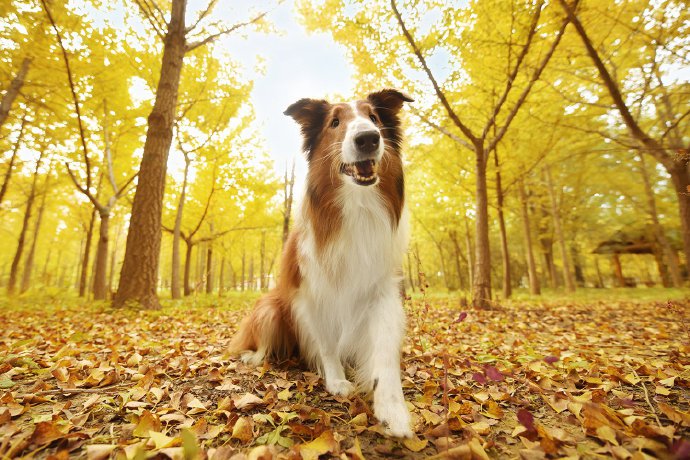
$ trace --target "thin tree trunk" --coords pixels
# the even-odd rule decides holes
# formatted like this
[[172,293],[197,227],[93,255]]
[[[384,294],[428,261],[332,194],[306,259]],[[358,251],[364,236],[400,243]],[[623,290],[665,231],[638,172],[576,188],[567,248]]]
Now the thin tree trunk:
[[0,128],[3,126],[8,116],[14,101],[19,94],[21,89],[25,82],[25,79],[32,61],[32,58],[24,58],[17,73],[0,101]]
[[564,233],[563,233],[557,201],[553,181],[549,167],[545,167],[545,171],[550,198],[552,219],[553,219],[555,233],[559,244],[562,260],[563,270],[563,274],[567,292],[575,292],[576,287],[573,281],[569,258],[567,251]]
[[[672,283],[674,287],[681,287],[683,283],[681,272],[676,259],[674,255],[674,251],[669,241],[659,220],[654,192],[651,185],[651,181],[645,163],[644,155],[638,154],[640,162],[640,172],[642,176],[648,204],[648,211],[652,220],[653,229],[657,240],[660,246],[665,264],[668,268]],[[687,196],[683,196],[683,200],[688,200]]]
[[221,258],[220,268],[220,272],[218,288],[218,296],[221,297],[223,296],[225,285],[225,271],[226,259],[225,254],[224,252]]
[[533,251],[531,229],[528,204],[527,199],[527,195],[525,189],[524,182],[521,178],[518,182],[521,205],[521,210],[523,225],[523,230],[525,241],[530,291],[530,295],[540,295],[541,293],[540,285]]
[[241,292],[245,292],[245,272],[246,256],[246,252],[243,246],[242,254],[241,273]]
[[473,251],[471,235],[468,220],[466,215],[464,216],[465,232],[465,242],[467,257],[468,265],[468,271],[469,283],[471,287],[474,282],[474,251]]
[[460,254],[461,252],[457,237],[457,231],[453,230],[449,232],[449,236],[453,245],[454,249],[454,256],[459,285],[460,285],[460,289],[465,290],[466,286],[464,278],[462,275],[462,272],[460,260]]
[[55,245],[56,240],[53,238],[44,262],[43,268],[41,276],[41,281],[44,286],[49,286],[51,279],[48,274],[48,269],[52,257],[53,249]]
[[97,245],[96,259],[94,265],[94,283],[93,288],[94,300],[104,300],[107,296],[107,268],[109,233],[110,209],[103,209],[99,211],[100,222],[99,233],[99,239]]
[[124,260],[118,290],[113,303],[116,306],[122,306],[129,301],[136,301],[143,308],[156,309],[160,308],[156,287],[157,283],[161,241],[162,207],[165,183],[167,161],[172,139],[179,85],[185,50],[185,20],[186,0],[173,0],[170,19],[165,40],[160,77],[153,109],[148,118],[148,127],[142,160],[138,177],[138,183],[133,202]]
[[30,190],[26,205],[25,211],[14,257],[11,266],[7,289],[7,292],[10,296],[14,294],[18,278],[19,270],[19,265],[23,254],[26,236],[28,229],[36,193],[36,186],[38,178],[40,166],[46,149],[42,147],[34,171]]
[[504,195],[501,180],[500,167],[497,149],[494,149],[494,161],[496,169],[496,183],[497,203],[498,219],[501,242],[501,250],[503,270],[502,294],[504,299],[508,299],[512,294],[510,262],[510,257],[508,245],[504,214]]
[[212,242],[208,242],[207,250],[206,265],[206,293],[210,295],[213,291],[213,272],[212,267],[213,269],[213,247]]
[[604,282],[603,277],[600,269],[598,256],[594,258],[595,265],[595,269],[597,274],[597,278],[598,286],[595,286],[599,288],[604,288]]
[[485,309],[490,308],[491,296],[491,267],[488,216],[488,203],[486,169],[486,161],[483,149],[481,145],[476,145],[476,166],[475,170],[476,176],[476,237],[475,254],[476,254],[472,296],[472,303],[476,308]]
[[411,258],[409,250],[407,253],[407,267],[409,284],[412,291],[413,292],[415,292],[415,286],[414,279],[412,273]]
[[118,225],[115,231],[115,236],[111,250],[110,255],[110,259],[108,278],[108,284],[107,288],[108,296],[111,297],[114,284],[114,279],[116,263],[116,258],[118,246],[119,236],[120,230],[120,226]]
[[623,273],[619,255],[614,253],[612,256],[612,262],[614,270],[615,279],[616,281],[617,287],[626,287],[625,278]]
[[250,291],[254,291],[255,290],[254,269],[254,261],[253,254],[250,258],[249,263],[248,282],[250,287]]
[[34,226],[32,240],[25,264],[24,265],[24,269],[20,291],[22,293],[26,292],[30,287],[36,246],[46,203],[46,198],[48,194],[48,190],[50,179],[50,174],[46,179],[45,188],[41,199],[41,203],[39,207],[37,217]]
[[2,185],[0,189],[0,205],[2,204],[5,194],[6,194],[11,177],[18,152],[19,151],[25,130],[26,120],[26,116],[24,116],[21,121],[19,134],[17,139],[14,144],[11,158],[6,171],[4,177]]
[[177,208],[175,222],[173,231],[172,250],[171,290],[172,299],[177,299],[181,298],[180,267],[180,236],[183,213],[184,205],[186,197],[186,191],[191,160],[187,154],[185,154],[185,162],[183,182]]
[[79,297],[83,297],[86,293],[88,276],[88,269],[90,256],[90,252],[93,234],[93,231],[96,214],[95,206],[92,211],[86,235],[86,239],[83,256],[82,258],[79,282]]
[[185,239],[186,249],[185,259],[184,274],[184,287],[183,285],[184,292],[184,296],[189,296],[191,293],[190,279],[191,261],[193,245],[189,240]]
[[288,236],[292,209],[295,177],[295,162],[293,159],[290,177],[288,180],[287,169],[286,169],[284,179],[284,199],[283,222],[282,244],[284,246]]

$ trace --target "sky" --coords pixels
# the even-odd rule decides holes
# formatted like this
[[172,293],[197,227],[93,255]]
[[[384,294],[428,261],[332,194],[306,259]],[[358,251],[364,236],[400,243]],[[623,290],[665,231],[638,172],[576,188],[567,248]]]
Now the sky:
[[[299,23],[291,0],[280,5],[269,7],[268,19],[280,33],[262,34],[252,33],[245,37],[238,35],[225,37],[215,46],[222,47],[235,59],[244,65],[254,83],[251,100],[256,114],[256,127],[265,141],[267,152],[275,162],[277,172],[282,175],[288,162],[296,156],[298,183],[305,176],[306,164],[301,151],[301,139],[298,125],[282,112],[292,103],[304,97],[324,98],[328,95],[339,94],[352,98],[353,81],[351,69],[344,48],[336,44],[329,35],[308,33]],[[220,5],[216,15],[224,17]],[[263,72],[256,72],[256,63],[262,68]]]

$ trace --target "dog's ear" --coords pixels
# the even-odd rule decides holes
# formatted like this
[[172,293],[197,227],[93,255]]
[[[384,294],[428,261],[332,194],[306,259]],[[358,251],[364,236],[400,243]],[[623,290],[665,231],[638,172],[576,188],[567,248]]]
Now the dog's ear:
[[373,106],[380,119],[383,126],[382,133],[385,138],[389,140],[391,144],[395,149],[399,149],[401,144],[402,136],[398,114],[404,102],[411,102],[414,100],[398,90],[392,89],[386,89],[369,94],[367,99]]
[[303,137],[303,149],[307,155],[307,159],[311,160],[311,153],[316,146],[319,136],[321,132],[330,108],[330,104],[325,100],[320,100],[303,98],[289,106],[283,113],[291,117],[300,124]]
[[368,100],[381,115],[381,112],[386,112],[391,115],[396,115],[400,110],[404,102],[413,102],[413,99],[400,91],[393,89],[383,89],[383,90],[369,94],[367,97]]

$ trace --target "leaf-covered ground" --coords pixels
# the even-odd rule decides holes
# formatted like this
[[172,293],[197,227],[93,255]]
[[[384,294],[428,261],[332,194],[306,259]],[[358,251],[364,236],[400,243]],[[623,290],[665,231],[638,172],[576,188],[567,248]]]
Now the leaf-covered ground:
[[0,305],[0,457],[100,458],[305,458],[545,458],[690,458],[690,305],[685,301],[628,301],[509,303],[490,311],[466,310],[456,299],[433,297],[406,302],[409,323],[402,364],[403,384],[415,424],[416,438],[404,442],[383,437],[365,397],[337,398],[326,393],[318,376],[294,362],[252,369],[224,354],[224,349],[252,299],[191,299],[156,312],[123,311],[63,298],[25,299]]

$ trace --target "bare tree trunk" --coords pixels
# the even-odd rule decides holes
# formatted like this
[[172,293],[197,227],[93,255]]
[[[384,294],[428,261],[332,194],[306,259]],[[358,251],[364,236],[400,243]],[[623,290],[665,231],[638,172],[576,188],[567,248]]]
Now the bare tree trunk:
[[245,272],[246,256],[246,252],[243,246],[242,254],[241,273],[241,292],[245,292]]
[[409,284],[412,291],[413,292],[415,292],[415,286],[414,279],[412,273],[412,269],[410,253],[408,250],[407,255],[407,267]]
[[181,298],[180,267],[180,236],[184,205],[186,197],[186,191],[191,160],[187,154],[185,154],[185,162],[183,182],[177,208],[173,232],[172,249],[171,291],[172,298],[177,299]]
[[555,232],[559,245],[562,259],[563,269],[563,274],[567,292],[575,292],[576,288],[573,279],[568,255],[566,246],[565,237],[562,228],[558,206],[552,178],[550,168],[546,166],[545,171],[550,198],[552,219],[553,219]]
[[0,205],[2,204],[5,194],[6,194],[11,177],[18,152],[19,151],[25,130],[26,120],[26,116],[24,116],[21,121],[19,134],[17,139],[14,144],[11,158],[4,176],[3,183],[0,189]]
[[94,264],[94,284],[93,288],[94,300],[104,300],[107,296],[107,265],[108,253],[109,233],[110,209],[101,209],[99,212],[100,221],[99,232],[99,237],[97,247],[96,258]]
[[184,284],[183,288],[184,296],[189,296],[192,292],[190,284],[190,279],[191,261],[193,245],[188,239],[185,239],[186,249],[185,261],[184,272]]
[[531,228],[527,198],[527,195],[525,189],[524,182],[521,178],[518,183],[521,205],[521,211],[522,217],[527,259],[528,273],[530,292],[531,295],[540,295],[541,293],[540,285],[534,256],[532,243]]
[[501,242],[501,251],[503,267],[503,272],[502,293],[504,299],[508,299],[512,294],[510,260],[504,214],[504,194],[501,181],[500,167],[497,149],[493,149],[496,172],[496,183],[497,203],[498,219]]
[[488,218],[488,203],[486,169],[486,162],[482,145],[476,145],[476,165],[475,169],[476,177],[476,228],[475,265],[472,294],[472,304],[477,308],[486,309],[490,307],[491,295],[491,267]]
[[24,84],[32,59],[30,58],[24,58],[17,73],[0,101],[0,128],[3,126],[8,116],[14,101],[20,92],[21,88]]
[[213,265],[213,245],[211,241],[208,242],[206,257],[206,293],[210,295],[213,291],[213,269],[212,271]]
[[[681,287],[683,283],[680,269],[670,243],[659,220],[654,192],[651,185],[651,181],[645,163],[644,155],[637,154],[640,161],[640,172],[642,176],[646,195],[647,195],[648,209],[651,218],[655,236],[660,246],[665,264],[668,268],[672,283],[674,287]],[[682,199],[687,199],[687,196],[683,196]]]
[[290,177],[288,180],[287,169],[286,169],[284,179],[284,200],[282,245],[284,246],[288,236],[292,209],[295,177],[295,162],[293,158]]
[[108,296],[111,296],[114,284],[114,280],[116,264],[116,259],[119,240],[120,229],[120,225],[118,224],[115,231],[115,236],[110,255],[110,264],[108,276],[108,284],[107,288]]
[[460,260],[461,256],[461,252],[457,237],[457,231],[453,230],[449,232],[449,236],[453,245],[454,249],[454,256],[459,285],[460,285],[460,289],[465,290],[466,286],[464,278],[462,275],[462,272]]
[[254,291],[255,290],[254,269],[254,262],[253,253],[250,257],[249,263],[248,282],[250,287],[250,291]]
[[49,174],[45,181],[44,190],[34,226],[32,240],[24,267],[20,292],[23,293],[27,291],[30,287],[36,246],[46,203],[46,196],[47,198],[50,179],[50,175]]
[[134,301],[140,304],[142,308],[156,309],[160,308],[156,287],[157,283],[160,248],[161,242],[162,204],[164,192],[167,160],[172,140],[173,130],[180,78],[186,46],[185,31],[185,20],[186,0],[173,0],[170,20],[165,40],[160,77],[153,109],[148,118],[148,128],[143,155],[138,177],[138,183],[133,202],[124,260],[117,294],[113,302],[114,306],[122,306],[129,301]]
[[221,259],[220,268],[220,272],[218,290],[218,296],[221,297],[223,296],[225,285],[225,272],[226,258],[225,253],[223,253]]
[[28,229],[36,193],[36,186],[38,178],[40,166],[45,152],[45,148],[41,147],[41,151],[37,160],[33,175],[32,183],[26,205],[25,211],[14,257],[11,266],[7,289],[8,296],[14,295],[19,271],[19,266],[24,248],[26,236]]
[[595,265],[595,269],[597,274],[597,278],[598,286],[595,286],[599,288],[604,288],[604,282],[603,277],[600,270],[599,261],[598,257],[594,257]]
[[469,284],[472,286],[474,282],[474,251],[473,251],[471,235],[468,220],[466,215],[464,216],[465,232],[465,242],[468,264],[468,270]]
[[619,256],[618,254],[612,254],[612,261],[616,283],[617,287],[625,287],[626,285]]
[[96,213],[96,209],[93,207],[87,230],[83,256],[82,258],[79,282],[79,297],[84,297],[87,289],[88,270],[93,231]]

